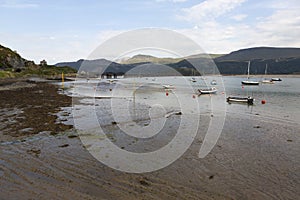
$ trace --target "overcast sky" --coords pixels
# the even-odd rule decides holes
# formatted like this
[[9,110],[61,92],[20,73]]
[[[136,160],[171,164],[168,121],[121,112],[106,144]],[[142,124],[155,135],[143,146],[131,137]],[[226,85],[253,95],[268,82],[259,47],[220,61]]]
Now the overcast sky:
[[258,46],[300,47],[300,0],[204,0],[200,1],[190,0],[127,0],[119,1],[113,0],[107,1],[103,0],[62,0],[58,1],[46,0],[41,1],[35,0],[0,0],[0,44],[18,51],[24,58],[38,62],[44,58],[51,64],[63,61],[72,61],[85,58],[102,42],[117,34],[130,30],[148,27],[164,28],[174,30],[188,36],[200,45],[206,53],[226,53],[243,48]]

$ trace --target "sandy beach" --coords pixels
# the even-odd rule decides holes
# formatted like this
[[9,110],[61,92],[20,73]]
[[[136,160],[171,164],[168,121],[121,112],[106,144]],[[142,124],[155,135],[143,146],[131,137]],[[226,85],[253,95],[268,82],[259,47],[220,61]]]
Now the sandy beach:
[[[90,154],[82,144],[72,125],[65,125],[63,121],[72,118],[68,109],[61,109],[62,106],[68,108],[72,106],[71,98],[57,93],[58,87],[48,83],[33,82],[22,80],[21,84],[13,81],[0,84],[0,119],[1,123],[0,136],[0,146],[1,150],[0,163],[0,199],[132,199],[293,199],[297,199],[300,195],[300,148],[299,124],[274,118],[275,119],[264,118],[260,112],[242,114],[229,111],[226,116],[225,124],[220,138],[211,152],[203,159],[198,158],[199,147],[201,146],[210,116],[204,113],[199,124],[204,128],[199,131],[192,145],[182,157],[167,167],[154,172],[139,174],[134,174],[117,171],[106,166],[94,158]],[[106,128],[114,133],[114,123]],[[181,116],[175,116],[172,120],[175,124]],[[59,113],[63,117],[58,118],[55,113]]]

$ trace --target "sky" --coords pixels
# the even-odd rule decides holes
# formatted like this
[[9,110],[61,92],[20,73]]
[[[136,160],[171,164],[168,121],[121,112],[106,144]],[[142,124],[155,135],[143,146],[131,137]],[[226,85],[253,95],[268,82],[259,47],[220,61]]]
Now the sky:
[[73,61],[86,58],[95,48],[108,39],[121,33],[132,30],[151,27],[173,30],[185,35],[195,41],[206,53],[228,53],[239,49],[260,46],[289,47],[300,47],[300,0],[294,0],[187,0],[125,0],[121,1],[111,0],[62,0],[58,1],[48,0],[0,0],[0,44],[15,50],[28,60],[33,60],[37,63],[44,59],[51,64],[64,61]]

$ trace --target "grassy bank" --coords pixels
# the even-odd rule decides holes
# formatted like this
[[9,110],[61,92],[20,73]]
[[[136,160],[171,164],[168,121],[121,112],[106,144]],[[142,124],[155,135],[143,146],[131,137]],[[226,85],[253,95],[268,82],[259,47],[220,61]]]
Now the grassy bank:
[[29,77],[34,76],[46,78],[52,78],[61,76],[62,72],[63,73],[67,76],[74,76],[75,73],[76,75],[77,70],[74,69],[69,67],[59,67],[47,65],[48,66],[43,66],[31,67],[24,69],[20,71],[16,71],[11,69],[8,69],[0,71],[0,78],[14,78]]

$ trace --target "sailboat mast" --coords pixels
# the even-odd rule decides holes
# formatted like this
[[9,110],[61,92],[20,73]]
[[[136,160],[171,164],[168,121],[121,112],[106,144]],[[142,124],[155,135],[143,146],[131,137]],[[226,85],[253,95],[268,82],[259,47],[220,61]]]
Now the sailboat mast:
[[248,66],[247,75],[247,79],[249,79],[250,67],[250,61],[248,61]]

